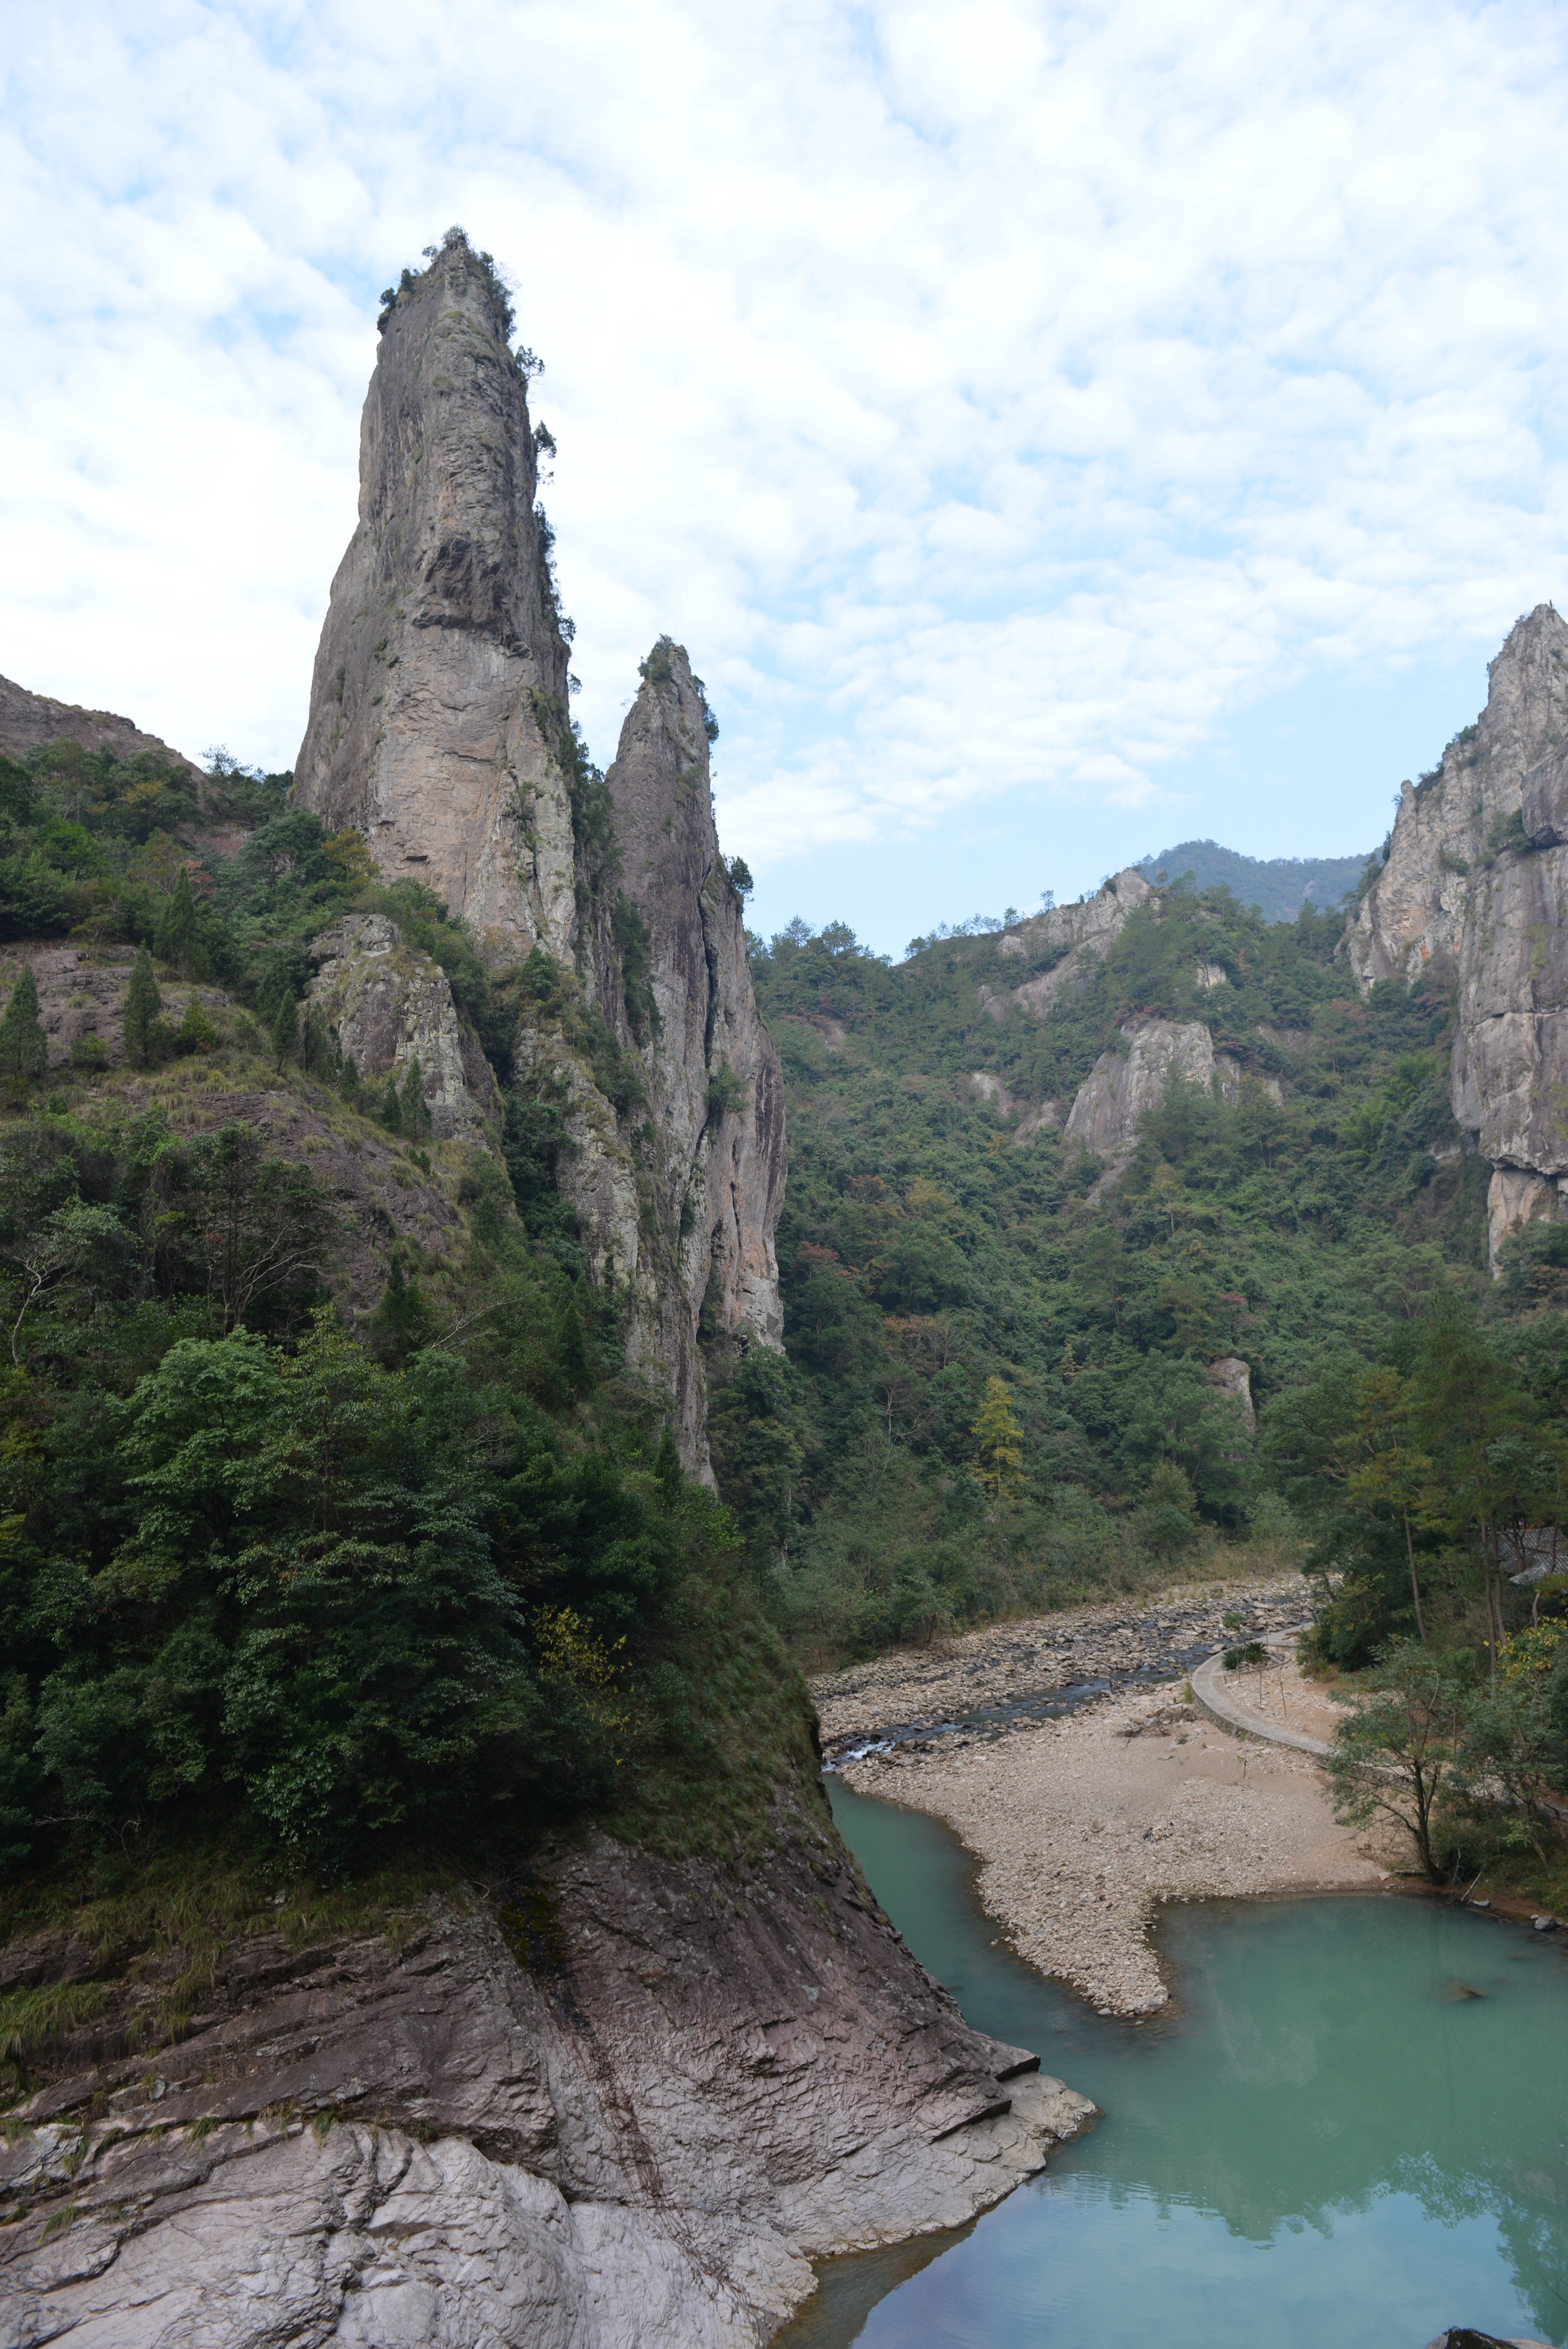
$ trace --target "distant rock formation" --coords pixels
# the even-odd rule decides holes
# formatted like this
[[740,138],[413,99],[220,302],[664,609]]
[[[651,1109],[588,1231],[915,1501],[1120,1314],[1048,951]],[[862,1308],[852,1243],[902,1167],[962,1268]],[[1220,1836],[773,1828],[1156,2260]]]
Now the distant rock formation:
[[999,942],[1000,953],[1033,963],[1052,958],[1048,968],[1003,995],[982,987],[981,999],[992,1018],[1004,1021],[1012,1004],[1035,1018],[1044,1018],[1063,996],[1086,976],[1088,963],[1104,956],[1137,907],[1159,901],[1147,882],[1135,868],[1127,868],[1106,882],[1092,897],[1072,905],[1053,908],[1005,930]]
[[1562,1220],[1568,1176],[1568,952],[1563,945],[1568,880],[1568,626],[1547,604],[1518,621],[1490,667],[1488,702],[1479,719],[1455,739],[1432,773],[1403,790],[1386,863],[1348,926],[1346,952],[1363,986],[1391,976],[1411,982],[1434,964],[1453,970],[1458,987],[1452,1094],[1455,1117],[1493,1167],[1488,1213],[1492,1263],[1502,1242],[1529,1220]]
[[16,758],[63,738],[91,750],[109,750],[117,761],[146,754],[166,766],[201,775],[202,769],[160,739],[142,731],[128,718],[109,711],[86,709],[32,693],[12,680],[0,677],[0,753]]
[[1221,1097],[1232,1104],[1239,1099],[1241,1072],[1238,1063],[1227,1054],[1216,1054],[1210,1031],[1202,1022],[1179,1023],[1153,1018],[1127,1020],[1122,1030],[1127,1049],[1104,1052],[1075,1096],[1063,1130],[1065,1138],[1116,1169],[1125,1164],[1135,1147],[1143,1118],[1164,1099],[1168,1083],[1173,1075],[1209,1092],[1218,1081]]
[[537,464],[524,367],[509,348],[510,315],[504,292],[462,236],[453,236],[390,305],[361,424],[359,523],[336,575],[315,666],[308,722],[296,764],[295,797],[333,830],[358,829],[388,878],[424,880],[506,959],[538,943],[557,958],[571,958],[576,920],[566,639],[556,605],[545,527],[535,507]]

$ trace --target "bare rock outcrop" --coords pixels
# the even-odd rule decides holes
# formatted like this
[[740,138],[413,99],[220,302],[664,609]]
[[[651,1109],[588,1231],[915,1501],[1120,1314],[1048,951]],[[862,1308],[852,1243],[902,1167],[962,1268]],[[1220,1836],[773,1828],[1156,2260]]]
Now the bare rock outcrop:
[[308,722],[296,765],[296,797],[332,829],[357,828],[387,876],[423,880],[506,957],[541,943],[556,957],[570,959],[576,926],[574,837],[567,754],[567,647],[554,596],[546,528],[535,507],[537,466],[524,367],[509,349],[510,311],[493,274],[455,233],[389,305],[361,425],[359,523],[336,576],[316,662]]
[[1458,958],[1462,933],[1475,924],[1475,883],[1521,812],[1524,778],[1568,741],[1568,625],[1545,603],[1518,621],[1489,670],[1489,695],[1480,718],[1449,742],[1436,771],[1403,790],[1386,864],[1352,916],[1346,933],[1347,956],[1362,985],[1397,976],[1411,982],[1437,956]]
[[[143,1984],[117,1982],[22,2109],[0,2160],[5,2339],[135,2349],[270,2349],[273,2344],[477,2342],[601,2349],[669,2343],[739,2349],[764,2341],[813,2286],[809,2260],[963,2222],[1034,2169],[1094,2114],[1086,2101],[1037,2073],[1035,2057],[975,2033],[914,1961],[867,1895],[836,1840],[805,1824],[771,1858],[751,1869],[660,1862],[605,1839],[465,1909],[437,1901],[406,1922],[398,1956],[379,1935],[291,1950],[282,1932],[243,1940],[223,1956],[184,2038],[133,2054],[127,2034]],[[4,1952],[9,1982],[78,1976],[91,1954],[47,1939]]]
[[1085,977],[1089,964],[1104,956],[1136,909],[1158,899],[1143,874],[1129,867],[1106,882],[1092,897],[1073,905],[1052,908],[1005,931],[998,944],[1001,954],[1037,962],[1052,957],[1049,968],[1003,995],[981,989],[983,1006],[995,1019],[1004,1019],[1012,1005],[1037,1019],[1044,1018],[1063,996]]
[[1128,1021],[1123,1028],[1126,1050],[1112,1050],[1102,1054],[1075,1098],[1064,1128],[1064,1138],[1115,1167],[1123,1166],[1134,1149],[1143,1117],[1162,1101],[1171,1075],[1209,1091],[1218,1081],[1222,1097],[1232,1103],[1240,1097],[1241,1071],[1233,1058],[1215,1052],[1210,1029],[1201,1023],[1178,1023],[1147,1017]]
[[1452,1066],[1453,1113],[1493,1169],[1488,1206],[1491,1262],[1503,1241],[1531,1220],[1560,1220],[1568,1174],[1568,953],[1563,945],[1568,882],[1568,624],[1545,604],[1518,622],[1490,668],[1487,709],[1449,747],[1435,773],[1403,791],[1386,864],[1351,921],[1345,945],[1362,983],[1395,976],[1412,982],[1439,957],[1457,973],[1456,1033]]
[[347,916],[311,943],[310,956],[317,969],[307,999],[321,1009],[345,1053],[354,1059],[362,1078],[383,1081],[389,1077],[401,1087],[411,1063],[418,1061],[431,1131],[438,1139],[483,1142],[485,1123],[497,1125],[503,1110],[496,1081],[476,1041],[459,1019],[446,975],[432,958],[410,946],[389,916],[371,914]]
[[119,761],[143,754],[171,769],[183,769],[199,776],[202,771],[196,763],[159,739],[140,730],[130,719],[107,710],[89,709],[31,692],[8,678],[0,677],[0,752],[16,759],[50,742],[66,739],[93,751],[108,750]]

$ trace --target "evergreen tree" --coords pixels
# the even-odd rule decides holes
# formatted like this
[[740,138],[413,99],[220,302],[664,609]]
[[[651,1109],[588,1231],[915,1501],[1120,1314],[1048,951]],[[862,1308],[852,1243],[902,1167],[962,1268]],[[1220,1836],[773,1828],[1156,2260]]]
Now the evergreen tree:
[[1023,1431],[1013,1417],[1008,1389],[1000,1377],[991,1376],[986,1381],[983,1405],[971,1431],[980,1446],[975,1473],[989,1494],[999,1498],[1017,1485],[1023,1478]]
[[388,1282],[379,1304],[366,1324],[374,1348],[389,1367],[399,1368],[435,1335],[435,1318],[416,1279],[407,1278],[400,1252],[393,1252]]
[[401,1106],[395,1078],[390,1072],[387,1079],[378,1113],[382,1123],[392,1133],[400,1133],[402,1126]]
[[272,1025],[271,1037],[272,1048],[280,1069],[295,1057],[298,1042],[298,1023],[297,1008],[293,997],[286,994],[280,999]]
[[176,1050],[182,1054],[210,1052],[217,1042],[217,1030],[198,998],[192,996],[188,1002],[174,1038]]
[[38,999],[35,978],[30,966],[24,965],[0,1024],[0,1076],[9,1092],[42,1078],[47,1065],[47,1042],[39,1018]]
[[313,1004],[308,1009],[304,1025],[301,1050],[302,1062],[307,1071],[327,1082],[332,1081],[335,1072],[334,1064],[337,1054],[336,1042],[319,1006]]
[[410,1061],[400,1102],[402,1132],[410,1139],[416,1139],[431,1132],[431,1121],[423,1093],[422,1074],[419,1060],[416,1056]]
[[166,903],[155,928],[154,947],[159,958],[183,979],[202,975],[199,968],[204,961],[198,941],[197,911],[186,867],[181,866],[172,894]]
[[166,1033],[161,1016],[164,1006],[155,979],[151,955],[145,946],[139,952],[131,974],[124,1014],[124,1037],[127,1058],[134,1068],[151,1067],[161,1055]]
[[361,1091],[360,1072],[352,1054],[344,1054],[338,1081],[340,1093],[346,1102],[358,1105]]

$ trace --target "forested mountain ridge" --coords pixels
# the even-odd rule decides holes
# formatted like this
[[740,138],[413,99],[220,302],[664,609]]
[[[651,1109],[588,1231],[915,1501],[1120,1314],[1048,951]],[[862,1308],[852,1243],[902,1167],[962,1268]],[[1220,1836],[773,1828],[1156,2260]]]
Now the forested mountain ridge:
[[1254,905],[1272,920],[1293,920],[1303,903],[1332,912],[1355,892],[1369,860],[1366,854],[1342,857],[1257,859],[1223,847],[1210,839],[1186,842],[1140,860],[1137,869],[1151,883],[1189,878],[1197,888],[1227,886],[1244,905]]

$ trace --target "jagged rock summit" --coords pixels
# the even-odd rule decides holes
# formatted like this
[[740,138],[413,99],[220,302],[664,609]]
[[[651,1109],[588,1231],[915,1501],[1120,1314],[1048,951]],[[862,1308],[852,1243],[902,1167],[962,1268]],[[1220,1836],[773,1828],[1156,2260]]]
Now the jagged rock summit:
[[[420,275],[406,271],[382,317],[382,343],[363,416],[359,523],[335,580],[317,657],[295,796],[333,829],[358,829],[388,881],[418,878],[463,918],[493,966],[523,967],[524,1004],[513,1050],[518,1083],[563,1136],[553,1174],[574,1208],[594,1278],[622,1304],[630,1366],[671,1396],[684,1465],[708,1475],[700,1316],[722,1338],[778,1347],[783,1332],[774,1240],[786,1164],[782,1075],[753,999],[739,897],[713,824],[709,763],[713,719],[684,649],[661,637],[650,652],[608,776],[595,771],[568,716],[567,636],[556,605],[526,392],[531,358],[510,350],[511,308],[491,263],[452,231]],[[437,1129],[477,1133],[490,1113],[480,1071],[466,1070],[434,977],[420,1003],[399,980],[395,941],[359,925],[354,935],[318,942],[317,994],[358,1060],[373,1035],[376,1073],[419,1057]]]
[[335,578],[317,658],[308,721],[296,767],[296,797],[332,829],[358,829],[387,878],[419,877],[508,957],[538,943],[557,957],[571,954],[575,918],[567,647],[550,573],[548,528],[536,508],[537,461],[524,363],[510,350],[511,308],[493,270],[453,231],[418,277],[408,272],[381,319],[382,340],[361,423],[359,522]]

